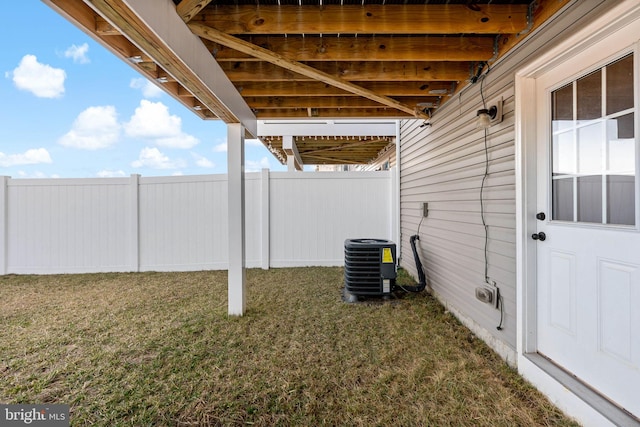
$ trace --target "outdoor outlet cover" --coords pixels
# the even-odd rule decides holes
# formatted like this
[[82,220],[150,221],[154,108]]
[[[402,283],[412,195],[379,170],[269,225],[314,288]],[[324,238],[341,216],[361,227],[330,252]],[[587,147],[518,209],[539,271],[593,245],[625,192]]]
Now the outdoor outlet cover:
[[492,289],[484,287],[477,287],[475,290],[475,294],[477,299],[485,303],[491,304],[494,300],[494,292]]

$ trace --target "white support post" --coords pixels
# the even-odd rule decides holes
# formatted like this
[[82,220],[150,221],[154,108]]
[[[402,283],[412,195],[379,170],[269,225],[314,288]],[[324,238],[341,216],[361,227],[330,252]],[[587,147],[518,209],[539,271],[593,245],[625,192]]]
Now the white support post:
[[295,157],[291,155],[287,155],[287,171],[289,172],[293,172],[297,170],[295,162]]
[[268,270],[270,266],[270,216],[269,218],[270,210],[270,176],[269,169],[262,169],[261,172],[261,262],[262,269]]
[[245,296],[245,196],[244,173],[244,127],[238,123],[227,124],[227,139],[228,151],[227,155],[228,165],[228,220],[229,244],[228,293],[228,315],[233,316],[240,316],[244,315],[246,297]]
[[130,250],[130,268],[132,272],[139,272],[140,268],[140,261],[139,263],[140,254],[139,223],[140,223],[139,200],[139,183],[140,175],[136,174],[131,174],[130,177],[130,227],[130,240],[129,244]]
[[10,178],[7,176],[2,176],[0,179],[0,275],[4,275],[7,274],[7,262],[8,256],[7,252],[8,244],[8,238],[7,234],[8,228],[8,182]]
[[284,135],[283,138],[282,148],[287,155],[287,164],[289,172],[296,171],[303,171],[303,163],[292,135]]

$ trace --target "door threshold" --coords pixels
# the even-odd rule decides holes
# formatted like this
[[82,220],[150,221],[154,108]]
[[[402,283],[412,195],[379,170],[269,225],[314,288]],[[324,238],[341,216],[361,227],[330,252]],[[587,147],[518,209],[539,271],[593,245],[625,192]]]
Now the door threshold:
[[557,381],[578,397],[616,425],[622,427],[640,427],[640,419],[612,402],[571,374],[544,356],[538,353],[526,353],[524,356],[530,361]]

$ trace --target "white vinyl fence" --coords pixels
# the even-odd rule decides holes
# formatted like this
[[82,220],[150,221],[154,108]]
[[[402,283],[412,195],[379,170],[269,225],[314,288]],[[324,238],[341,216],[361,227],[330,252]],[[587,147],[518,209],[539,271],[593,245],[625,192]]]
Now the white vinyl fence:
[[[91,272],[178,271],[226,269],[228,264],[227,175],[210,175],[179,177],[143,177],[133,175],[127,178],[56,179],[14,179],[0,176],[0,274],[38,274]],[[293,173],[264,171],[256,173],[248,173],[245,180],[246,210],[246,267],[326,266],[343,264],[343,243],[346,238],[372,237],[394,240],[397,223],[393,201],[397,199],[394,172],[363,172]]]

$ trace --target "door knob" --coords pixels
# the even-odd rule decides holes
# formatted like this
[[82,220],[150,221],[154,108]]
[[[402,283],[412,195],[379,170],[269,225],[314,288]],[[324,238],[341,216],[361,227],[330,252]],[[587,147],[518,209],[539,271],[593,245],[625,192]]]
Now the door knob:
[[540,220],[541,221],[545,220],[546,216],[544,212],[540,212],[536,214],[536,219]]
[[533,240],[537,240],[544,241],[546,240],[546,234],[543,232],[538,232],[540,233],[535,233],[531,236]]

